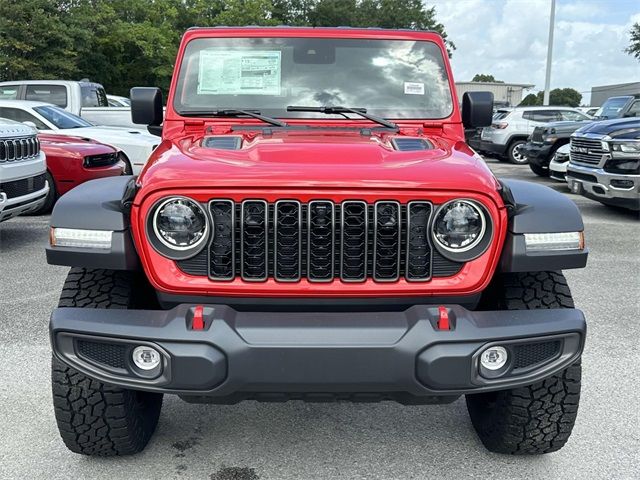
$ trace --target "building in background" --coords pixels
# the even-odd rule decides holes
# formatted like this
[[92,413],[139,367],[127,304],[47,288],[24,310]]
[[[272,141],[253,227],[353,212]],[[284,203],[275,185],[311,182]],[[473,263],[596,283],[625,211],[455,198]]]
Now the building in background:
[[616,84],[592,87],[591,92],[591,99],[590,103],[592,107],[600,107],[609,97],[629,95],[640,95],[640,82],[629,82],[631,83]]
[[489,91],[493,93],[495,106],[517,106],[522,100],[525,95],[524,91],[532,89],[535,85],[531,84],[501,83],[502,82],[456,82],[456,89],[460,102],[464,93],[471,91]]

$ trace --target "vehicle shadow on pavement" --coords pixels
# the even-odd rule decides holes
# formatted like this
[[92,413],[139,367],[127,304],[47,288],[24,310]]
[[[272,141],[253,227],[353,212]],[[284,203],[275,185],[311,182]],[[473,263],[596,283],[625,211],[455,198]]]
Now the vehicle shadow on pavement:
[[[170,457],[173,464],[173,474],[177,477],[245,480],[293,478],[303,479],[370,478],[402,479],[411,478],[457,478],[468,475],[473,465],[480,466],[490,458],[492,462],[503,463],[514,474],[531,462],[544,462],[543,458],[499,456],[487,452],[477,438],[469,421],[463,398],[450,405],[404,406],[390,402],[371,404],[336,403],[324,404],[308,404],[300,402],[277,404],[246,402],[233,406],[189,405],[169,396],[166,401],[155,437],[142,455],[163,457],[165,467]],[[149,458],[143,463],[149,466]]]

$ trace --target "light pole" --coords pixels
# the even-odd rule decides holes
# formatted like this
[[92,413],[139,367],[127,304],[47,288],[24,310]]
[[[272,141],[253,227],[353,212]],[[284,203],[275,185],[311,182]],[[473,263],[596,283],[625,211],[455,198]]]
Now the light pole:
[[552,59],[553,43],[554,34],[555,18],[555,8],[556,0],[551,0],[551,7],[549,29],[547,59],[546,67],[545,84],[543,102],[545,106],[549,105],[550,89],[550,80]]

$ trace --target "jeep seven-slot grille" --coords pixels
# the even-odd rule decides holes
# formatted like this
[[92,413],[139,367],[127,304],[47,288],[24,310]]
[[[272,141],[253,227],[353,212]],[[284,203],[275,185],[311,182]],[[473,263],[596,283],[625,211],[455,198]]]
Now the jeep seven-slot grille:
[[178,266],[186,273],[193,275],[207,275],[214,281],[232,280],[239,277],[246,281],[263,281],[271,277],[279,282],[294,282],[304,278],[313,282],[327,282],[338,278],[346,282],[362,282],[370,278],[378,282],[395,281],[402,277],[410,281],[429,281],[433,276],[442,277],[456,275],[464,264],[447,260],[430,246],[428,227],[433,208],[429,201],[412,201],[406,206],[394,201],[379,201],[374,204],[353,200],[337,203],[326,200],[314,200],[304,204],[296,200],[283,199],[270,204],[262,200],[248,200],[238,203],[225,199],[214,199],[209,202],[209,211],[214,223],[214,235],[207,248],[192,258],[178,262]]
[[4,140],[0,140],[0,163],[27,160],[34,158],[40,153],[40,145],[39,140],[34,136],[29,137]]

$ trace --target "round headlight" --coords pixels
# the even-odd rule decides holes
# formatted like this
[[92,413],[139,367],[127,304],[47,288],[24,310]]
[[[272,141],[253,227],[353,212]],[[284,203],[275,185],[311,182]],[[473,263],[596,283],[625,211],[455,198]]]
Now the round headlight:
[[189,250],[198,246],[206,239],[209,227],[206,215],[199,203],[184,197],[173,197],[165,200],[156,207],[152,222],[155,234],[162,244],[173,250]]
[[433,226],[433,235],[435,239],[442,248],[451,252],[465,252],[475,247],[482,239],[486,230],[486,220],[483,212],[478,205],[470,201],[464,200],[454,200],[442,206],[438,211],[435,218]]

